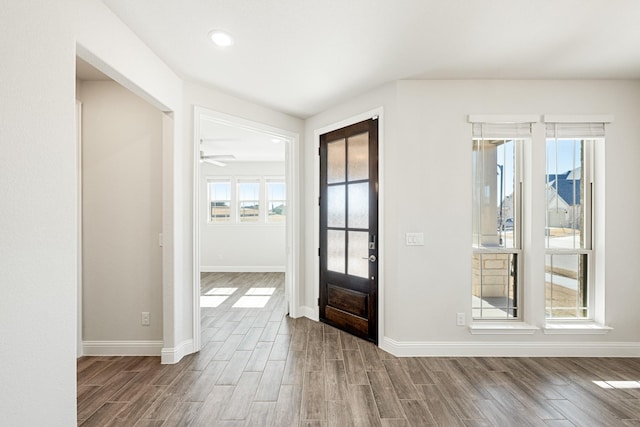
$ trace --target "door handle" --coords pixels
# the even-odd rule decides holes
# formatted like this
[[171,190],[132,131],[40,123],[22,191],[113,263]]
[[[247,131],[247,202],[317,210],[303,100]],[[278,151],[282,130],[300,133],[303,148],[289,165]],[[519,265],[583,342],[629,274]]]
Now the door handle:
[[374,255],[370,255],[369,257],[362,257],[362,259],[369,260],[371,262],[375,262],[377,259],[378,258]]

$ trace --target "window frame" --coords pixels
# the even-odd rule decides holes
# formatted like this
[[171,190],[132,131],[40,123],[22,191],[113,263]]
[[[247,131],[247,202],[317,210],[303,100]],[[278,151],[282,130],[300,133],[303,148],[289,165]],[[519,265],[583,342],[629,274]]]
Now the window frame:
[[[546,323],[573,323],[594,322],[596,315],[596,285],[595,280],[596,274],[595,263],[595,239],[594,217],[595,213],[593,200],[595,183],[595,147],[598,139],[604,140],[604,137],[550,137],[546,135],[545,140],[545,167],[547,168],[548,154],[547,144],[555,139],[556,144],[560,141],[581,141],[583,145],[584,161],[580,166],[582,170],[582,179],[584,179],[584,196],[581,200],[584,223],[583,227],[584,239],[584,247],[563,249],[564,248],[548,248],[549,215],[545,204],[545,239],[544,248],[545,260],[544,267],[545,271],[544,290],[544,317]],[[571,317],[561,316],[555,317],[546,313],[554,311],[552,298],[551,305],[547,307],[546,273],[547,257],[556,255],[586,255],[587,263],[586,273],[587,277],[586,282],[587,304],[585,308],[587,315],[583,317]],[[545,170],[545,193],[547,190],[547,169]],[[582,308],[575,306],[576,313]]]
[[[235,183],[236,193],[236,199],[235,206],[237,214],[237,223],[242,225],[253,224],[259,224],[264,223],[263,218],[264,214],[262,188],[264,181],[262,177],[248,176],[243,176],[239,177],[236,177]],[[255,221],[243,221],[242,210],[241,203],[257,203],[258,205],[258,212]],[[242,184],[257,184],[258,187],[257,192],[257,199],[242,199],[240,196],[240,188]],[[254,216],[250,217],[254,219]]]
[[[265,209],[265,224],[282,224],[286,222],[287,205],[287,201],[286,197],[287,193],[286,189],[287,185],[286,181],[284,177],[273,176],[263,177],[264,187]],[[273,202],[281,202],[284,207],[284,219],[281,221],[270,221],[270,203]],[[274,199],[270,198],[269,189],[269,183],[278,184],[282,184],[284,187],[284,199]]]
[[[233,193],[233,178],[228,176],[206,176],[207,202],[207,224],[214,225],[225,225],[234,223]],[[226,221],[213,221],[212,204],[215,201],[225,201],[229,203],[229,215]],[[228,183],[229,187],[229,199],[212,199],[212,194],[210,185],[215,183]]]
[[[216,227],[221,226],[284,226],[286,223],[287,190],[286,189],[287,184],[285,176],[279,175],[261,176],[255,175],[209,175],[205,177],[207,197],[207,225]],[[223,200],[230,203],[230,214],[227,221],[212,221],[211,208],[212,199],[209,185],[216,182],[227,182],[230,186],[230,200]],[[285,204],[284,220],[279,222],[269,221],[268,214],[268,197],[268,182],[284,183],[285,189],[285,199],[281,201]],[[258,216],[256,221],[241,221],[241,213],[240,202],[255,202],[258,201]],[[244,200],[240,200],[239,187],[240,183],[256,183],[259,185],[258,192],[258,199]],[[280,199],[273,199],[279,202]]]
[[[472,256],[487,254],[512,255],[516,257],[515,269],[516,267],[514,293],[516,294],[513,307],[498,307],[498,309],[515,310],[515,315],[509,318],[507,310],[505,317],[473,316],[476,310],[483,310],[482,306],[478,307],[473,305],[474,290],[472,283],[471,297],[472,295],[471,314],[472,322],[522,322],[524,318],[524,280],[523,268],[524,264],[523,239],[523,223],[524,219],[523,210],[524,188],[523,182],[524,170],[524,146],[527,140],[531,140],[531,135],[507,137],[506,136],[494,137],[477,136],[473,135],[472,139],[474,147],[477,140],[491,140],[514,141],[514,173],[513,200],[514,220],[513,235],[514,243],[513,247],[485,247],[472,241]],[[473,191],[474,195],[472,199],[472,217],[474,221],[476,217],[473,200],[477,198],[475,193],[477,187],[476,178],[472,169]],[[497,224],[497,229],[501,232],[502,224]],[[502,194],[503,202],[506,198],[506,194]],[[472,230],[472,240],[476,238]],[[480,283],[481,293],[482,296],[482,283]],[[472,276],[474,270],[472,265]],[[508,300],[509,292],[506,294]]]

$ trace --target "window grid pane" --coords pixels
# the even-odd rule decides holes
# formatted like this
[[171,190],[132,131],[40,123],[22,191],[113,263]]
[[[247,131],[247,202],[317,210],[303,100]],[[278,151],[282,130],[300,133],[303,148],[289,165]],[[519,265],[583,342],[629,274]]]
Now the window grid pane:
[[590,317],[588,275],[588,254],[572,254],[550,254],[545,256],[545,312],[547,318],[556,319],[586,319]]
[[547,202],[546,217],[546,236],[545,243],[547,249],[583,249],[587,247],[584,203],[587,197],[584,176],[586,166],[584,161],[585,147],[584,140],[561,140],[553,138],[547,140],[546,171],[546,198]]
[[238,214],[239,222],[244,223],[255,223],[260,221],[260,180],[254,179],[247,179],[245,180],[238,180],[237,188],[238,200]]
[[260,181],[238,181],[238,196],[239,200],[259,200],[260,196]]
[[209,204],[209,223],[231,222],[231,180],[214,180],[208,182]]
[[258,222],[260,218],[259,217],[260,210],[259,207],[259,201],[255,200],[253,201],[243,201],[239,202],[239,214],[240,222]]
[[517,271],[518,257],[516,253],[474,253],[472,261],[473,280],[472,315],[474,319],[513,319],[518,318],[518,282]]
[[223,201],[218,200],[218,201],[211,201],[210,222],[230,222],[230,217],[231,205],[230,201]]
[[286,200],[270,200],[268,203],[268,216],[267,221],[271,223],[275,223],[284,222],[286,219]]
[[286,186],[284,182],[279,180],[267,180],[266,184],[267,204],[267,223],[283,223],[286,219]]
[[473,141],[472,166],[472,173],[474,178],[473,197],[473,246],[477,248],[499,248],[518,249],[520,244],[518,240],[517,232],[519,225],[518,199],[519,195],[518,179],[518,155],[517,140],[492,140],[480,139]]

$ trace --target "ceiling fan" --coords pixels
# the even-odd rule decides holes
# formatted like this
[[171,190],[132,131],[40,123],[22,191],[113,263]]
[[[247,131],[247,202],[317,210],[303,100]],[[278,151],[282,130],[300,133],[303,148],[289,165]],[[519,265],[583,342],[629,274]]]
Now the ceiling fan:
[[220,160],[234,160],[235,156],[230,154],[220,155],[205,155],[204,151],[200,151],[200,161],[210,163],[222,167],[226,166],[226,164]]
[[[220,160],[233,160],[236,158],[235,155],[231,154],[209,155],[205,154],[205,152],[201,150],[200,153],[200,161],[210,163],[222,167],[226,166],[226,164]],[[212,141],[219,142],[221,139],[209,138],[204,138],[200,140],[201,145],[206,141]]]

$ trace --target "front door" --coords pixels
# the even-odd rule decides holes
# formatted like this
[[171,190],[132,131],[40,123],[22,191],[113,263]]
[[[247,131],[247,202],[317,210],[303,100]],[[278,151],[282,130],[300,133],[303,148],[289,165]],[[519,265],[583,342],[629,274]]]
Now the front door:
[[373,118],[320,136],[320,292],[319,309],[321,321],[373,342],[377,343],[378,245],[378,119]]

